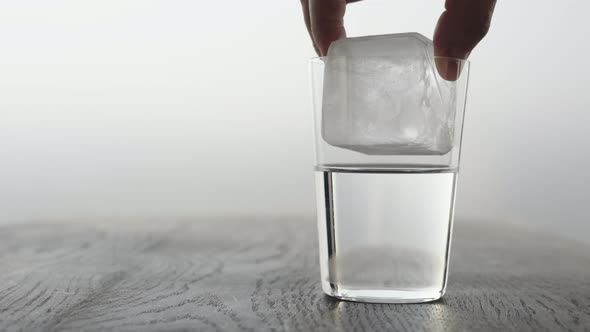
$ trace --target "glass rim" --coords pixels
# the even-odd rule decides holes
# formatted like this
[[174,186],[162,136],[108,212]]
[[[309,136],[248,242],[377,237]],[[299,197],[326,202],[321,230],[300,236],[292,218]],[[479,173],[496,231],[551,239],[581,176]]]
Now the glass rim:
[[[460,62],[458,63],[466,64],[470,65],[470,61],[471,60],[452,57],[440,56],[433,56],[432,59],[450,60]],[[382,55],[378,55],[374,56],[332,56],[329,58],[370,58],[368,59],[375,58],[381,58],[390,57],[392,56]],[[330,57],[328,56],[318,56],[308,59],[311,63],[320,61],[323,62],[323,60],[327,59]]]

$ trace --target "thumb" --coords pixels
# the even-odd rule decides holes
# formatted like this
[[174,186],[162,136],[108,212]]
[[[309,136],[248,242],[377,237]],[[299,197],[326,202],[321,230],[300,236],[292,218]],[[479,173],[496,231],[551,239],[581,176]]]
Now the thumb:
[[[445,10],[439,18],[434,34],[434,46],[435,56],[466,59],[474,48],[485,36],[489,29],[496,0],[446,0],[445,5]],[[437,59],[437,68],[441,76],[446,79],[452,80],[456,79],[459,73],[458,63],[455,61],[447,61],[444,59]]]

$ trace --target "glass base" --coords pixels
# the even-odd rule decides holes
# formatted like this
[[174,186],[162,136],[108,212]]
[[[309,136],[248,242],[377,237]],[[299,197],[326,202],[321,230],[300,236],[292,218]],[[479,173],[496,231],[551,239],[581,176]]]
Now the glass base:
[[328,282],[322,282],[322,288],[325,294],[336,298],[342,300],[357,302],[403,304],[432,302],[440,299],[444,294],[446,290],[409,290],[375,289],[348,289],[340,287]]

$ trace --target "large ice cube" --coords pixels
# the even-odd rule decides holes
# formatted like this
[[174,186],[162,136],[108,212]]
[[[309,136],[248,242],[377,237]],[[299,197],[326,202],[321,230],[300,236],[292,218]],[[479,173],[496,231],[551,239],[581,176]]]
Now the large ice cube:
[[454,119],[455,113],[454,84],[443,79],[437,74],[434,62],[433,45],[431,40],[417,33],[396,34],[342,39],[331,44],[325,62],[322,120],[322,138],[330,145],[353,150],[367,154],[440,155],[449,152],[453,145]]

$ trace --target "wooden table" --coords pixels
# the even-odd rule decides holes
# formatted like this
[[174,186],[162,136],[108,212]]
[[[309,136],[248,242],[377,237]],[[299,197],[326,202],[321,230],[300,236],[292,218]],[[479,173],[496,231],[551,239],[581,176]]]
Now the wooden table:
[[209,218],[184,221],[146,220],[142,222],[76,223],[42,223],[0,227],[0,331],[84,331],[106,330],[129,331],[235,331],[375,330],[380,331],[590,331],[590,247],[548,234],[506,226],[483,226],[467,221],[456,221],[448,291],[443,300],[431,304],[409,305],[388,305],[341,302],[324,295],[320,291],[315,222],[308,218]]

